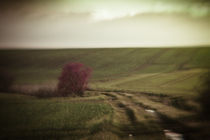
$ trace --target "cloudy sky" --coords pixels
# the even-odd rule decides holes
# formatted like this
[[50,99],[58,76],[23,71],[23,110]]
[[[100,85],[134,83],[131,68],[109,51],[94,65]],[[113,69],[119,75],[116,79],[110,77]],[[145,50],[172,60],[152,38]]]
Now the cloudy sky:
[[11,47],[34,48],[34,47],[41,48],[83,47],[150,47],[173,46],[185,46],[210,45],[210,0],[17,0],[6,0],[4,1],[0,1],[0,48]]

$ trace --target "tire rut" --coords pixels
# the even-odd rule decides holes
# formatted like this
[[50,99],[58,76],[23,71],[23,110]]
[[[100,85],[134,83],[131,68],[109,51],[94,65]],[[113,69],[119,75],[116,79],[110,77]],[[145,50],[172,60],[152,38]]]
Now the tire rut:
[[[117,135],[121,138],[124,139],[128,139],[131,135],[133,140],[143,139],[141,138],[145,136],[149,139],[156,137],[157,139],[164,140],[166,139],[166,132],[170,131],[174,133],[173,131],[178,132],[177,134],[179,134],[183,136],[186,140],[188,139],[187,137],[190,132],[191,134],[192,129],[187,126],[183,121],[178,119],[171,116],[169,115],[175,111],[170,109],[173,107],[168,107],[168,106],[161,103],[155,104],[151,104],[153,103],[157,103],[148,98],[151,96],[147,96],[143,94],[144,96],[143,101],[136,100],[136,98],[141,98],[143,97],[132,93],[112,92],[103,92],[103,93],[107,98],[111,105],[114,106],[114,112],[117,112],[119,109],[124,111],[122,112],[120,116],[121,118],[121,115],[127,117],[128,123],[122,122],[123,120],[117,125],[118,126],[114,125],[111,127],[116,128],[115,131],[110,130],[110,133],[111,132]],[[162,109],[161,111],[161,107],[165,107],[172,112],[166,113]],[[147,104],[145,103],[148,102]],[[118,119],[120,118],[115,118]]]
[[115,110],[116,112],[119,108],[124,110],[124,112],[127,117],[129,121],[129,124],[121,124],[119,128],[122,133],[117,135],[123,137],[129,136],[131,135],[136,138],[143,135],[157,135],[161,138],[163,139],[164,137],[163,133],[162,128],[158,127],[160,126],[157,117],[153,114],[149,113],[145,111],[145,108],[134,103],[133,102],[129,97],[126,97],[120,94],[112,93],[107,93],[103,94],[109,97],[107,98],[112,98],[111,100],[115,107],[116,107],[117,104],[117,108],[115,108]]
[[[179,118],[174,118],[168,114],[161,110],[160,110],[159,106],[157,109],[155,106],[145,105],[144,103],[140,102],[135,102],[135,104],[140,106],[141,107],[146,108],[151,110],[155,110],[155,116],[158,120],[155,122],[161,126],[165,134],[169,132],[167,131],[174,133],[173,131],[178,132],[177,134],[181,136],[181,139],[184,138],[187,140],[190,133],[194,131],[196,131],[195,130],[188,126],[187,126],[183,120],[179,120]],[[121,95],[126,97],[130,99],[134,97],[133,96],[129,94],[125,93],[126,94],[121,94]],[[173,112],[172,110],[171,114]]]

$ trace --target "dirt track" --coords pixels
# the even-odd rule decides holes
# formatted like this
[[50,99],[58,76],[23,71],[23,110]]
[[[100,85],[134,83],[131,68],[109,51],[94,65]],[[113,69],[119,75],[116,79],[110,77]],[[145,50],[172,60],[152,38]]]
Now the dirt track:
[[[147,134],[148,135],[157,135],[161,139],[165,139],[164,132],[164,130],[168,129],[171,130],[175,129],[175,131],[180,130],[186,129],[184,125],[177,121],[176,122],[176,117],[178,116],[189,115],[189,112],[187,112],[165,104],[160,102],[156,102],[155,103],[154,98],[162,98],[160,97],[153,97],[151,100],[151,96],[143,94],[124,93],[108,92],[102,92],[107,98],[108,99],[108,103],[110,103],[114,109],[114,113],[113,122],[119,124],[123,124],[121,125],[125,127],[120,128],[123,132],[125,136],[131,135],[137,138],[139,136]],[[185,128],[180,128],[183,127]]]

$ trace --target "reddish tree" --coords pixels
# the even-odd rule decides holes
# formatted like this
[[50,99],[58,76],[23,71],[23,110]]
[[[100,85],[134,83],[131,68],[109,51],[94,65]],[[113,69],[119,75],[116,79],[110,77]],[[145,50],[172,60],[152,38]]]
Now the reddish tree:
[[69,63],[64,66],[60,78],[59,76],[58,90],[58,91],[61,95],[66,96],[70,94],[73,94],[82,95],[87,87],[88,81],[89,78],[91,73],[91,69],[88,67],[87,67],[80,63]]

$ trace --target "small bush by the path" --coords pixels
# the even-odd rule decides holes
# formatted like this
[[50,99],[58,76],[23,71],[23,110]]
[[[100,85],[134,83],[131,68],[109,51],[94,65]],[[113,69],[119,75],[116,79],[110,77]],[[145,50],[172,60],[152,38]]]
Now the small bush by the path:
[[36,91],[30,93],[30,95],[35,96],[39,98],[45,98],[56,97],[60,96],[56,90],[52,89],[45,88],[41,88]]

